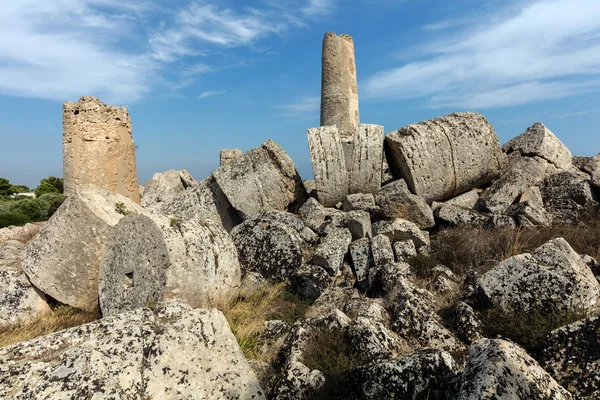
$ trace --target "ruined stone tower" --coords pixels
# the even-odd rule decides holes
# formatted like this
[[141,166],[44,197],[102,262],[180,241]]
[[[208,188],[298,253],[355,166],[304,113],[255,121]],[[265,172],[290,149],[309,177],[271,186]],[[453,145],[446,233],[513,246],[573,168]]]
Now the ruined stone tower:
[[129,114],[126,107],[108,106],[91,96],[81,97],[77,103],[68,102],[63,105],[63,144],[64,182],[65,194],[69,195],[78,184],[92,184],[120,194],[138,203],[140,202],[136,164],[135,147],[132,137],[132,128]]
[[321,126],[337,125],[341,139],[353,137],[360,123],[358,101],[357,78],[353,38],[349,35],[343,34],[338,36],[333,32],[327,32],[323,40],[322,61],[321,113]]

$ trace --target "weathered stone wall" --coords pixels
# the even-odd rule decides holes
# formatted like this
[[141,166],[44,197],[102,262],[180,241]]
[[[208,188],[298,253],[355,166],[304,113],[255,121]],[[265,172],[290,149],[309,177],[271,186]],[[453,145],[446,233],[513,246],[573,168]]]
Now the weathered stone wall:
[[120,194],[138,203],[140,202],[134,143],[132,137],[132,128],[129,114],[126,107],[108,106],[91,96],[81,97],[77,103],[68,102],[63,105],[63,124],[64,128],[63,139],[64,177],[65,194],[69,196],[77,185],[86,184],[92,184]]
[[360,123],[358,103],[357,79],[353,40],[351,36],[344,34],[337,36],[334,32],[330,32],[325,35],[323,42],[322,61],[321,115],[321,126],[335,125],[339,128],[341,139],[352,138]]

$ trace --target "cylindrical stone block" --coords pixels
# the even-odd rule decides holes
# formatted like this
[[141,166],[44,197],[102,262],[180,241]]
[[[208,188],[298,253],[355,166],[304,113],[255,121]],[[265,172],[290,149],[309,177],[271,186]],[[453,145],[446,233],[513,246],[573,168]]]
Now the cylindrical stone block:
[[108,106],[91,96],[81,97],[78,103],[68,102],[63,105],[63,128],[64,186],[66,195],[73,193],[76,186],[84,184],[91,184],[122,195],[139,204],[140,198],[136,165],[135,146],[132,137],[132,128],[129,114],[126,107]]
[[353,40],[351,36],[344,34],[337,36],[334,32],[330,32],[325,35],[323,42],[322,66],[321,111],[321,126],[327,126],[336,125],[339,130],[341,139],[353,137],[360,123],[358,103],[357,79]]

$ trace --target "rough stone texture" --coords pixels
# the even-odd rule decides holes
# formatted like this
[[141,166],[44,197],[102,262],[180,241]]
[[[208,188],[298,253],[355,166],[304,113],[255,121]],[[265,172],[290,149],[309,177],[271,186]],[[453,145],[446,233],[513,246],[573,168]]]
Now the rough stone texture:
[[142,206],[147,207],[162,202],[167,201],[171,199],[181,192],[185,190],[189,187],[197,184],[194,178],[185,170],[177,171],[173,170],[154,174],[153,178],[145,183],[143,196],[142,199]]
[[458,377],[458,367],[449,353],[436,349],[421,349],[405,357],[382,362],[358,368],[353,373],[353,384],[361,399],[445,399],[451,388],[451,382]]
[[307,264],[297,269],[295,273],[290,278],[292,288],[300,297],[311,300],[316,300],[331,282],[331,278],[325,269],[319,266]]
[[235,162],[238,158],[242,157],[243,153],[241,149],[224,149],[220,151],[220,166],[228,165],[229,164]]
[[348,251],[349,246],[352,241],[352,236],[349,230],[345,228],[335,228],[332,232],[327,235],[316,248],[313,258],[313,263],[323,268],[331,275],[336,274],[341,268],[343,264],[344,258]]
[[404,338],[411,338],[418,345],[424,347],[431,347],[449,351],[457,351],[464,350],[464,346],[442,323],[441,319],[434,310],[434,300],[433,295],[425,290],[417,288],[406,279],[399,279],[396,296],[390,306],[392,329]]
[[552,331],[547,340],[548,346],[542,351],[541,364],[559,383],[578,398],[593,399],[600,399],[600,316],[583,320]]
[[504,157],[495,131],[482,115],[470,112],[453,114],[408,126],[387,135],[385,141],[385,148],[387,159],[393,174],[397,178],[404,178],[411,192],[423,198],[428,202],[447,199],[490,182],[499,176],[504,163]]
[[0,244],[0,328],[12,325],[21,322],[27,322],[40,314],[50,311],[45,295],[32,286],[30,282],[21,269],[21,264],[25,248],[25,244],[16,240],[8,240]]
[[474,209],[479,199],[479,194],[482,190],[475,189],[470,191],[446,201],[442,203],[433,202],[431,206],[434,212],[442,206],[447,205],[457,206],[461,208],[468,209]]
[[316,198],[316,188],[315,181],[313,180],[304,180],[303,183],[304,186],[306,191],[310,197]]
[[370,239],[364,238],[350,244],[349,250],[352,262],[351,265],[353,273],[356,279],[356,286],[363,292],[367,290],[368,286],[368,277],[369,271],[374,265],[374,261],[371,246]]
[[376,207],[375,203],[375,199],[374,195],[369,193],[363,194],[358,193],[356,194],[351,194],[347,195],[343,202],[342,206],[344,212],[357,211],[365,211],[372,212]]
[[359,317],[354,321],[345,329],[347,336],[348,343],[353,352],[360,354],[361,358],[372,362],[376,360],[386,360],[391,358],[397,354],[400,347],[401,340],[394,333],[390,331],[382,324],[363,317]]
[[180,193],[170,200],[155,205],[151,210],[152,211],[175,218],[190,219],[210,219],[221,224],[228,232],[241,223],[241,219],[213,177],[211,176],[201,181],[196,185]]
[[393,293],[398,285],[400,280],[405,279],[411,275],[411,270],[410,265],[405,262],[390,262],[373,268],[369,271],[368,278],[368,287],[367,294],[372,297],[382,297]]
[[590,175],[591,179],[591,184],[600,189],[600,153],[593,157],[574,157],[572,161],[574,165],[582,171]]
[[442,225],[455,226],[472,226],[484,228],[489,227],[492,223],[490,215],[483,214],[471,209],[466,209],[459,206],[448,204],[444,204],[439,207],[435,213],[435,216]]
[[158,303],[165,300],[181,300],[194,307],[213,306],[217,301],[229,299],[241,285],[241,271],[236,248],[231,238],[219,224],[209,220],[174,220],[164,216],[133,214],[122,219],[115,227],[109,237],[101,261],[99,291],[100,307],[104,316],[112,315]]
[[439,265],[431,269],[431,282],[428,286],[428,290],[429,289],[436,293],[441,294],[453,293],[457,292],[458,287],[459,279],[449,268],[443,265]]
[[325,383],[325,378],[321,372],[317,370],[311,370],[301,362],[303,348],[310,337],[309,331],[300,326],[296,326],[288,339],[282,352],[284,356],[285,361],[282,367],[280,375],[276,378],[274,387],[269,392],[269,398],[284,400],[310,399],[315,397],[315,395]]
[[433,212],[427,203],[421,198],[411,193],[407,187],[405,180],[401,179],[390,183],[382,188],[375,197],[376,204],[378,208],[376,213],[383,219],[392,219],[400,218],[414,222],[420,229],[425,229],[433,227],[435,223]]
[[596,278],[596,280],[600,282],[600,263],[598,263],[593,257],[583,254],[585,255],[580,255],[583,262],[589,267]]
[[453,330],[461,340],[468,344],[470,344],[477,340],[481,339],[483,337],[482,333],[483,329],[482,324],[472,307],[462,301],[457,303],[452,312],[452,321],[451,321]]
[[533,309],[549,312],[558,311],[581,311],[594,309],[600,301],[600,286],[589,268],[563,238],[557,238],[546,243],[531,253],[526,253],[511,257],[480,277],[478,284],[482,294],[490,301],[492,305],[506,311],[526,312]]
[[509,157],[509,166],[505,169],[500,177],[489,187],[483,192],[478,203],[478,207],[484,210],[497,214],[505,213],[508,207],[513,204],[526,189],[532,186],[537,186],[541,185],[545,177],[553,173],[558,171],[556,167],[539,157],[524,157],[517,153],[512,153]]
[[549,226],[552,222],[552,216],[546,211],[540,190],[537,186],[533,186],[524,191],[518,203],[509,207],[506,214],[513,216],[520,226],[534,226],[538,225],[543,226]]
[[306,318],[312,318],[325,316],[340,310],[348,315],[356,318],[363,317],[368,319],[373,322],[387,325],[389,317],[385,307],[383,299],[379,298],[377,299],[367,298],[356,289],[348,287],[340,287],[336,285],[330,285],[313,304],[306,313]]
[[512,343],[502,340],[480,339],[471,346],[466,367],[461,379],[462,385],[458,398],[462,400],[480,400],[484,399],[495,400],[523,399],[540,400],[553,400],[572,399],[571,395],[562,387],[532,358],[522,349]]
[[572,157],[571,153],[565,145],[548,129],[541,122],[536,122],[533,126],[529,127],[526,132],[514,138],[502,146],[503,151],[509,154],[513,152],[517,152],[524,156],[532,157],[537,156],[556,166],[557,168],[565,170],[572,168]]
[[217,183],[233,207],[243,220],[252,218],[264,211],[275,210],[283,211],[294,205],[300,206],[306,201],[307,195],[303,184],[293,162],[280,146],[271,140],[261,144],[261,147],[250,150],[234,162],[221,167],[214,171],[213,175]]
[[405,261],[417,255],[417,251],[413,241],[411,240],[404,240],[402,241],[398,241],[393,244],[393,248],[395,256],[398,261]]
[[154,313],[148,309],[137,310],[36,339],[0,349],[0,397],[7,399],[151,399],[156,400],[179,399],[265,399],[264,395],[222,313],[216,310],[193,309],[180,303],[168,303],[159,307]]
[[397,219],[393,221],[380,221],[372,225],[373,234],[374,236],[382,234],[388,237],[392,243],[398,241],[409,240],[413,241],[417,249],[424,247],[428,247],[430,244],[429,233],[426,231],[421,231],[416,224],[406,220],[401,219]]
[[141,207],[121,195],[90,185],[78,185],[72,189],[72,192],[58,210],[42,228],[39,233],[28,246],[23,261],[23,269],[35,287],[63,304],[86,310],[96,310],[98,302],[98,276],[101,255],[113,226],[115,226],[124,215],[117,210],[117,205],[122,204],[122,212],[141,212]]
[[322,59],[321,113],[320,126],[336,125],[340,130],[340,137],[345,138],[352,138],[360,125],[358,98],[356,65],[354,53],[354,45],[352,37],[346,34],[338,36],[333,32],[327,32],[323,40]]
[[140,203],[136,165],[135,146],[132,137],[132,128],[129,114],[126,107],[107,106],[94,97],[86,96],[79,99],[78,103],[68,102],[63,104],[63,129],[64,193],[68,196],[74,194],[76,186],[86,184],[91,184],[120,194],[136,203]]
[[23,226],[12,226],[0,229],[0,245],[5,242],[9,240],[14,240],[19,241],[25,244],[29,242],[38,234],[41,227],[32,223],[28,223]]
[[381,187],[382,165],[384,133],[384,126],[361,124],[358,128],[355,137],[349,179],[348,193],[376,193]]
[[370,216],[368,212],[364,211],[352,211],[347,213],[346,212],[346,216],[344,226],[350,230],[352,236],[352,240],[356,240],[367,237],[368,238],[372,237],[372,229]]
[[317,200],[311,197],[306,202],[298,211],[298,214],[309,228],[316,232],[318,232],[321,227],[324,223],[327,217],[334,213],[338,212],[338,210],[332,209],[327,209],[320,204]]
[[600,199],[600,194],[593,192],[588,180],[588,176],[578,171],[563,171],[550,175],[545,179],[541,192],[546,208],[556,220],[565,223],[577,223],[585,210],[597,206]]
[[326,207],[333,207],[338,203],[343,201],[348,191],[348,175],[342,146],[340,140],[340,135],[337,126],[324,126],[307,130],[309,147],[318,201]]
[[[238,250],[241,265],[243,273],[252,272],[258,272],[266,278],[273,280],[283,280],[291,276],[304,262],[304,251],[305,243],[300,234],[297,226],[274,217],[272,213],[265,213],[236,227],[231,234]],[[290,219],[297,219],[300,225],[303,225],[299,218],[289,213]]]
[[394,263],[394,254],[390,240],[387,236],[381,234],[374,237],[371,242],[371,246],[374,262],[376,267],[380,267],[390,263]]

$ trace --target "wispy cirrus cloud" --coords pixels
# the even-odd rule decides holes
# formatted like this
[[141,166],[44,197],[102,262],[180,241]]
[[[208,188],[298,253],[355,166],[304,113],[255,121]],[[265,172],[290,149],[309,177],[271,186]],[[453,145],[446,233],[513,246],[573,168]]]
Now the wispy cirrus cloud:
[[199,95],[197,99],[204,99],[218,95],[226,93],[225,89],[220,91],[209,91],[203,92]]
[[312,116],[319,112],[320,106],[320,102],[321,98],[318,96],[306,96],[299,99],[294,103],[284,104],[277,107],[284,111],[284,115],[289,116]]
[[203,59],[218,53],[223,60],[236,47],[252,47],[261,40],[295,27],[304,26],[302,22],[329,9],[332,0],[302,0],[302,7],[283,11],[259,1],[255,7],[247,6],[241,9],[227,9],[215,0],[189,0],[174,7],[171,2],[166,7],[162,0],[146,1],[88,0],[21,0],[4,3],[0,15],[0,35],[5,39],[0,42],[0,94],[58,100],[75,99],[84,94],[94,94],[110,102],[126,103],[136,101],[160,87],[166,90],[178,90],[191,84],[200,75],[215,71],[221,67]]
[[521,3],[511,2],[498,9],[488,10],[473,23],[466,25],[459,21],[454,24],[450,21],[429,25],[428,29],[447,29],[444,39],[419,44],[424,53],[418,58],[396,68],[380,71],[369,77],[363,84],[364,97],[378,100],[424,98],[428,100],[431,107],[449,107],[484,108],[520,105],[548,99],[556,99],[600,90],[600,3],[596,0],[536,0]]

